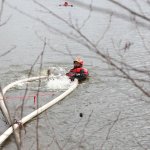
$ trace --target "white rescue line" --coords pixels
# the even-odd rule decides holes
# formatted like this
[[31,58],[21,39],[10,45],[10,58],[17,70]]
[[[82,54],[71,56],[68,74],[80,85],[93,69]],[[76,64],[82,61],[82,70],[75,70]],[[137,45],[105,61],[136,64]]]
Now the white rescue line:
[[[78,85],[78,81],[76,78],[73,82],[73,83],[68,90],[67,90],[59,96],[46,104],[34,111],[30,114],[24,117],[19,121],[18,122],[22,124],[22,125],[29,121],[30,120],[46,110],[47,109],[61,100],[71,93],[74,89],[75,90]],[[14,82],[10,84],[3,89],[3,93],[4,95],[7,91],[7,90],[20,83],[36,80],[40,79],[47,78],[47,76],[41,76],[39,77],[34,77],[21,80]],[[0,137],[0,145],[13,133],[13,129],[16,130],[19,126],[19,124],[14,124],[12,128],[12,126],[5,131]]]

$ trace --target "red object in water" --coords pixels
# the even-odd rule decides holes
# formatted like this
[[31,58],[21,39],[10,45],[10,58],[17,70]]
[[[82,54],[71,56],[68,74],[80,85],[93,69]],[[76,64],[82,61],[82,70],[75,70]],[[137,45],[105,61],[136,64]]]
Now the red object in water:
[[73,7],[74,6],[68,3],[69,2],[64,2],[64,4],[58,6],[66,6],[64,7],[69,6]]
[[64,6],[68,6],[69,5],[67,1],[66,3],[65,1]]
[[36,96],[34,96],[34,106],[36,103]]

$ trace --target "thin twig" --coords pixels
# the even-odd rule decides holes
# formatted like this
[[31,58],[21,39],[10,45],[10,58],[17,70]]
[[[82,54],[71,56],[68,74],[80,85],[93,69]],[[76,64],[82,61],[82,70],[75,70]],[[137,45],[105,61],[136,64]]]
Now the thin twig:
[[0,57],[6,56],[8,54],[13,51],[16,47],[17,46],[13,46],[12,48],[0,55]]
[[4,4],[5,0],[1,0],[1,1],[0,14],[0,21],[1,23],[2,12],[3,14]]
[[111,132],[116,123],[118,122],[121,112],[119,112],[116,119],[114,121],[108,130],[106,137],[104,141],[101,146],[100,150],[102,150],[105,144],[109,138]]
[[83,22],[81,26],[80,25],[79,30],[80,30],[84,27],[91,17],[91,15],[93,8],[92,9],[93,0],[91,0],[90,7],[89,5],[90,10],[89,8],[89,13],[87,17]]
[[[38,127],[39,129],[39,116],[37,116],[36,123],[36,142],[37,150],[39,150],[40,149],[39,144],[39,134],[38,129],[39,131]],[[46,38],[44,44],[43,49],[41,55],[40,65],[39,72],[39,76],[41,76],[41,73],[43,65],[43,59],[44,53],[46,46]],[[41,83],[41,79],[39,79],[38,88],[36,96],[37,94],[37,110],[39,107],[39,94]]]
[[107,25],[107,26],[102,35],[98,40],[95,45],[97,46],[104,38],[106,33],[108,32],[111,25],[111,22],[113,13],[111,14],[110,15],[109,21]]
[[150,22],[150,18],[149,18],[134,11],[120,3],[116,1],[112,0],[107,0],[113,3],[127,11],[136,16],[149,22]]
[[[93,10],[93,12],[97,12],[105,14],[112,14],[112,10],[110,9],[104,8],[97,6],[92,6]],[[120,12],[114,11],[113,10],[113,15],[116,17],[128,22],[131,20],[129,16]],[[88,9],[89,11],[89,7],[88,4],[84,3],[80,1],[75,0],[77,1],[71,0],[69,1],[75,2],[73,3],[85,9]],[[148,29],[150,28],[149,24],[143,23],[145,22],[138,21],[138,25],[144,27]],[[136,16],[136,13],[133,14]],[[109,1],[111,0],[107,0]],[[148,22],[150,22],[149,20]]]

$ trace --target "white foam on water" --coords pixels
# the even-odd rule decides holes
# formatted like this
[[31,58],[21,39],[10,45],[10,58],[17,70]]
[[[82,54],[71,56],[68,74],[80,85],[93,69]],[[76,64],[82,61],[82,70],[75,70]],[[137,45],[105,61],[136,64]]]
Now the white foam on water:
[[57,77],[55,76],[51,76],[49,81],[47,83],[47,89],[54,90],[63,90],[67,89],[71,86],[72,82],[70,80],[67,76],[61,76]]
[[50,90],[64,90],[68,89],[71,85],[72,83],[69,78],[65,75],[66,73],[66,72],[65,68],[61,67],[51,67],[49,68],[51,73],[49,77],[49,81],[47,83],[47,89]]
[[[49,77],[48,76],[49,80],[45,79],[47,80],[44,80],[44,89],[46,88],[48,90],[53,90],[51,91],[58,90],[65,90],[69,88],[72,84],[72,83],[69,78],[65,75],[66,73],[66,72],[65,68],[61,67],[50,67],[49,70],[50,68],[50,73],[51,73]],[[19,87],[21,88],[25,86],[27,82],[25,82],[17,84],[18,89]],[[46,75],[47,71],[48,70],[44,70],[43,73],[43,75]],[[36,87],[33,85],[32,89],[36,89],[39,87]],[[20,78],[22,79],[27,78],[24,76],[22,77]],[[31,87],[32,82],[28,82],[30,83],[30,89]]]
[[65,75],[66,73],[66,72],[65,68],[61,67],[49,67],[49,69],[51,73],[51,75],[60,76],[61,75]]

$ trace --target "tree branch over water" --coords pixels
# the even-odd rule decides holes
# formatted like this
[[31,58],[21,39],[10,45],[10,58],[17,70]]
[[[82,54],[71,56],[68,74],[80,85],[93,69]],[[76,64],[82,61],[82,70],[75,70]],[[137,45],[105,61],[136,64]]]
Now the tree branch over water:
[[1,0],[0,9],[0,27],[5,26],[3,25],[8,24],[6,23],[10,20],[11,16],[11,14],[3,23],[2,21],[2,17],[4,9],[5,0]]
[[113,3],[127,11],[132,14],[140,18],[145,20],[146,21],[150,22],[150,18],[147,17],[138,13],[127,7],[116,1],[112,0],[107,0]]
[[[94,12],[98,12],[103,14],[107,14],[111,15],[113,13],[114,16],[120,19],[125,21],[130,22],[131,20],[130,16],[125,14],[121,12],[118,12],[114,10],[100,7],[101,6],[92,6],[93,13]],[[150,18],[148,18],[131,10],[127,8],[126,10],[135,16],[138,15],[136,16],[144,20],[142,21],[138,21],[140,20],[137,20],[138,25],[145,28],[150,29],[149,22],[150,24]],[[70,1],[79,6],[85,9],[89,10],[89,5],[80,1],[76,1],[70,0]],[[118,4],[121,4],[115,1],[107,0],[117,5],[117,3],[120,7],[122,6]],[[147,24],[146,22],[142,22],[145,21],[147,21]]]
[[116,119],[114,120],[112,124],[108,130],[106,137],[104,141],[101,146],[100,150],[103,150],[104,145],[105,145],[109,138],[111,132],[113,128],[118,121],[121,114],[121,112],[119,112]]
[[[40,149],[39,140],[39,116],[38,114],[36,121],[36,142],[37,150]],[[39,72],[39,76],[41,76],[41,73],[43,65],[43,59],[46,46],[46,39],[45,37],[43,48],[41,55],[40,62]],[[41,79],[39,79],[38,88],[36,95],[37,95],[37,105],[36,107],[38,110],[39,106],[39,94],[41,83]]]
[[2,13],[3,13],[4,5],[5,0],[1,0],[1,1],[0,14],[0,21],[1,23]]
[[14,46],[9,50],[0,55],[0,57],[6,56],[8,54],[13,51],[16,47],[17,46]]

